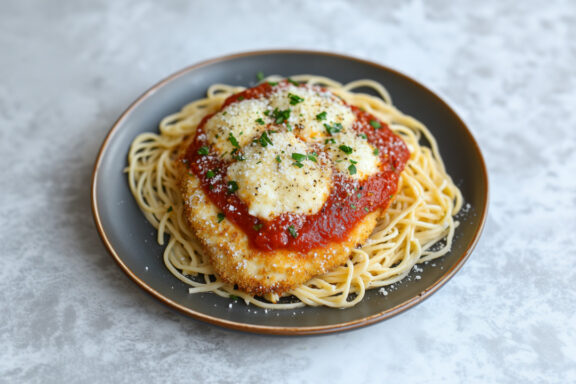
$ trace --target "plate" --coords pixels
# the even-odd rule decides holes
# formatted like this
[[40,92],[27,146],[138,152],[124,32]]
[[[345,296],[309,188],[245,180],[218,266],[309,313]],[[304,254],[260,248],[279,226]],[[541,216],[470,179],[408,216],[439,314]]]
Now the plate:
[[[122,270],[143,289],[169,306],[197,319],[229,328],[251,332],[289,335],[327,333],[351,329],[375,323],[395,315],[419,303],[436,291],[456,273],[470,255],[480,236],[487,212],[488,181],[486,169],[479,147],[464,123],[451,107],[432,91],[406,75],[376,63],[336,54],[310,51],[281,50],[242,53],[206,61],[184,69],[163,80],[148,90],[127,109],[113,126],[103,143],[95,164],[92,182],[92,207],[96,226],[105,245]],[[368,291],[363,301],[354,307],[345,310],[320,307],[310,307],[293,310],[265,310],[226,299],[210,293],[189,295],[188,287],[168,272],[163,263],[162,256],[163,248],[156,243],[156,231],[143,216],[131,195],[123,169],[127,163],[127,154],[132,140],[142,132],[157,132],[161,118],[178,111],[189,102],[204,97],[209,84],[220,83],[246,86],[255,85],[257,72],[287,76],[298,74],[313,74],[326,76],[344,82],[365,78],[376,80],[386,86],[398,108],[426,124],[436,138],[449,173],[462,191],[468,212],[460,219],[451,253],[423,267],[424,271],[414,272],[384,294],[376,289]]]

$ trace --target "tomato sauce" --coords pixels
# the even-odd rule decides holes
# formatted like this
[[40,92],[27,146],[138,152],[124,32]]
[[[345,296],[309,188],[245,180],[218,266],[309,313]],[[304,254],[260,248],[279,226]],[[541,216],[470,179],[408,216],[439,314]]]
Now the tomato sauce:
[[[312,215],[284,213],[269,221],[260,219],[248,213],[248,207],[234,192],[234,186],[228,184],[225,177],[228,166],[232,164],[213,154],[202,155],[197,152],[208,144],[201,139],[205,123],[212,115],[206,116],[198,127],[196,137],[188,149],[184,159],[189,168],[199,179],[204,191],[211,201],[218,207],[225,217],[244,231],[254,247],[264,251],[283,249],[304,253],[319,247],[326,246],[329,242],[345,240],[352,228],[368,214],[380,208],[385,209],[389,204],[397,190],[399,176],[409,157],[409,152],[403,140],[391,131],[387,125],[370,114],[354,106],[350,106],[358,121],[353,125],[357,131],[366,135],[369,142],[378,149],[381,165],[379,172],[361,181],[356,180],[343,173],[333,170],[333,185],[330,195],[320,211]],[[246,99],[265,97],[274,91],[274,86],[268,83],[263,84],[231,96],[224,102],[222,109],[233,103]],[[280,86],[289,84],[285,80]]]

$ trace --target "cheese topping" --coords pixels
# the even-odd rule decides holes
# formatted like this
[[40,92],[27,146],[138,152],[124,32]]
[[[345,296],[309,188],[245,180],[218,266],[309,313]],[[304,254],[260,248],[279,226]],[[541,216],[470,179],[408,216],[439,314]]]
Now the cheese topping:
[[[212,143],[214,149],[218,155],[229,161],[232,157],[232,152],[246,145],[257,135],[265,130],[265,126],[256,122],[259,119],[266,118],[263,113],[267,108],[268,104],[266,100],[260,99],[248,99],[232,104],[223,110],[217,113],[208,120],[205,125],[205,132],[208,142]],[[237,141],[238,147],[234,146]]]
[[[378,172],[380,163],[379,157],[374,152],[374,147],[368,143],[367,139],[361,136],[353,130],[346,130],[332,135],[334,142],[331,142],[326,145],[327,153],[332,160],[336,168],[342,172],[357,180],[362,180],[369,176]],[[350,172],[352,165],[356,171]]]
[[[308,88],[298,87],[292,85],[286,88],[281,89],[270,96],[270,104],[272,109],[277,108],[280,110],[290,109],[291,111],[288,123],[294,128],[297,135],[305,141],[324,141],[329,135],[324,125],[328,123],[333,124],[335,123],[340,124],[346,129],[350,128],[355,120],[355,116],[349,107],[331,93],[323,92]],[[294,104],[294,98],[290,95],[294,95],[304,100]]]
[[228,169],[228,179],[236,182],[239,187],[237,192],[239,197],[248,205],[248,210],[251,215],[268,220],[272,219],[280,214],[288,212],[300,214],[314,214],[318,212],[330,194],[331,182],[331,169],[328,165],[326,155],[314,156],[309,146],[290,132],[270,133],[269,139],[273,143],[263,147],[260,142],[250,143],[244,150],[245,161],[239,161],[231,165]]
[[290,213],[310,215],[319,212],[329,196],[332,185],[332,173],[334,169],[355,180],[362,180],[380,171],[380,159],[375,149],[367,140],[366,136],[353,129],[356,118],[352,109],[336,96],[317,88],[288,85],[274,90],[268,97],[235,101],[211,117],[204,126],[205,139],[213,152],[226,161],[233,161],[227,171],[227,179],[233,190],[248,207],[249,214],[262,219],[271,220],[284,213]]

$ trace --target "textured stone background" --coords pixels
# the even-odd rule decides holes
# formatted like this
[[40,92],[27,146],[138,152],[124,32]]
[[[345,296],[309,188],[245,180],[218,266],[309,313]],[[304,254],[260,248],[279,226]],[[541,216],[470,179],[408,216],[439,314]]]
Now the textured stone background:
[[[440,0],[382,1],[178,1],[77,1],[5,0],[0,3],[0,271],[0,383],[116,382],[290,383],[409,382],[575,383],[576,379],[576,4],[572,1],[491,1],[473,2]],[[144,90],[172,72],[203,59],[246,50],[287,47],[325,50],[354,55],[398,68],[450,96],[469,123],[484,152],[491,180],[491,209],[484,235],[473,256],[452,281],[428,300],[404,314],[371,327],[333,336],[292,338],[266,337],[223,330],[177,315],[139,289],[116,266],[100,242],[91,218],[89,188],[92,165],[101,142],[118,115]]]

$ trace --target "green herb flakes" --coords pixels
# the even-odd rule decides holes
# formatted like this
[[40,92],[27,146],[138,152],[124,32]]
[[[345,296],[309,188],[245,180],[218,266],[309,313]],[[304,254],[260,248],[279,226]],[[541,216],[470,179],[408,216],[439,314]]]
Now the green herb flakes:
[[288,226],[288,231],[293,238],[297,238],[298,236],[298,234],[293,225],[289,225],[291,226]]
[[369,124],[376,130],[380,129],[381,127],[381,123],[379,121],[375,120],[370,120]]
[[339,149],[342,151],[347,154],[351,154],[353,151],[354,150],[350,147],[345,145],[341,145],[340,144]]
[[288,96],[290,100],[290,105],[296,105],[304,101],[305,100],[301,97],[297,95],[290,93],[289,92]]
[[258,140],[260,144],[262,147],[266,147],[268,145],[273,145],[273,144],[266,132],[263,132],[259,139]]
[[234,147],[239,148],[240,148],[240,146],[237,140],[234,136],[232,132],[230,132],[229,135],[228,140]]
[[289,109],[284,110],[280,110],[276,107],[272,113],[272,115],[276,124],[281,124],[288,120],[289,119],[291,110]]
[[290,78],[287,78],[287,81],[293,85],[297,86],[301,85],[299,83]]
[[332,135],[332,134],[340,132],[343,128],[342,124],[338,123],[334,123],[332,126],[328,124],[325,123],[324,126],[328,134]]
[[208,146],[203,146],[199,148],[197,152],[200,155],[208,155],[210,152],[210,150]]
[[236,181],[229,181],[227,182],[228,188],[227,192],[230,194],[231,194],[237,191],[239,187]]
[[292,153],[291,157],[295,160],[295,161],[300,162],[307,159],[307,155],[298,153]]
[[349,174],[352,175],[356,174],[357,173],[357,169],[355,165],[353,164],[351,164],[348,168]]

